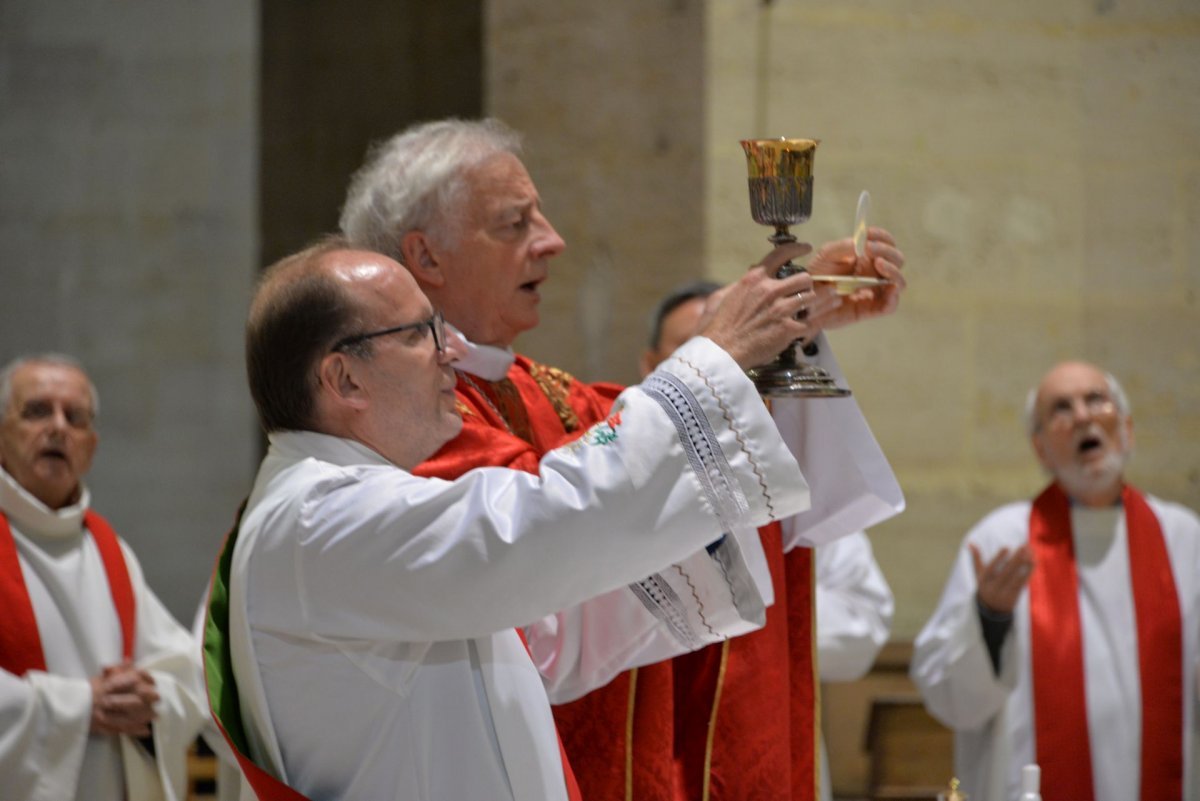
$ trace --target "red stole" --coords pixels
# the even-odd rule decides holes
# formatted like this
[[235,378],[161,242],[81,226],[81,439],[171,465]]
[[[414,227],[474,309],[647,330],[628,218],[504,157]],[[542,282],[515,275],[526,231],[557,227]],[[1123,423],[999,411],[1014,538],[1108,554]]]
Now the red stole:
[[[1042,773],[1041,792],[1046,801],[1091,801],[1094,797],[1086,703],[1082,630],[1078,602],[1078,584],[1068,498],[1057,484],[1052,484],[1033,502],[1029,538],[1035,565],[1029,584],[1036,754]],[[1169,557],[1159,522],[1142,495],[1127,484],[1121,493],[1126,519],[1131,584],[1137,630],[1142,713],[1140,800],[1182,799],[1183,755],[1183,671],[1181,614]]]
[[[30,670],[46,671],[47,667],[33,607],[20,565],[15,541],[6,516],[0,511],[0,609],[5,610],[5,623],[0,628],[0,667],[20,677]],[[132,660],[136,633],[136,610],[132,586],[117,536],[110,525],[99,515],[88,509],[83,518],[85,529],[91,534],[100,555],[122,631],[123,642],[122,653],[125,660]]]

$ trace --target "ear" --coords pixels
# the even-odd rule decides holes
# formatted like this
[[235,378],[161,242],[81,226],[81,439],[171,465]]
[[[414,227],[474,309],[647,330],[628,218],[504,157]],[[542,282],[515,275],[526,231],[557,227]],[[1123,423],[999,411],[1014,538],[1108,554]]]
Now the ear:
[[644,349],[639,359],[639,369],[641,377],[644,379],[655,369],[657,360],[655,352],[648,349]]
[[369,396],[358,372],[360,366],[350,357],[343,353],[335,352],[324,356],[318,366],[318,395],[323,397],[333,408],[359,410],[367,408]]
[[423,289],[430,287],[439,288],[445,283],[445,276],[442,270],[438,250],[425,232],[415,230],[407,232],[401,239],[401,250],[404,264]]

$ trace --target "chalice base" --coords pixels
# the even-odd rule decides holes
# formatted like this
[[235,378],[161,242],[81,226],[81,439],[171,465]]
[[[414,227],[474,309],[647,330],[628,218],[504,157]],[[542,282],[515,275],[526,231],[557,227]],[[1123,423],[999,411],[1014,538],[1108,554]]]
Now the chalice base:
[[779,358],[768,364],[751,368],[747,372],[748,377],[753,381],[759,394],[764,397],[844,397],[852,395],[850,390],[838,386],[830,373],[817,365],[799,363],[795,360],[793,347],[789,347]]

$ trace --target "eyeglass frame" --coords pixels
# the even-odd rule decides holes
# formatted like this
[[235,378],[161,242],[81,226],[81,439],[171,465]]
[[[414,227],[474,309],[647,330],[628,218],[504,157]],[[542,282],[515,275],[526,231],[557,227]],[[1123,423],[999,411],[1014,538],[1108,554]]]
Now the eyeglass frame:
[[1058,398],[1043,415],[1038,427],[1039,429],[1062,430],[1070,427],[1073,423],[1080,402],[1090,417],[1104,417],[1116,414],[1120,411],[1120,404],[1108,394],[1094,390],[1080,396]]
[[342,352],[348,347],[374,338],[406,331],[428,327],[433,338],[436,350],[440,355],[445,352],[447,340],[445,330],[445,321],[444,316],[440,310],[435,310],[430,318],[415,322],[364,333],[350,335],[340,339],[331,347],[330,352]]

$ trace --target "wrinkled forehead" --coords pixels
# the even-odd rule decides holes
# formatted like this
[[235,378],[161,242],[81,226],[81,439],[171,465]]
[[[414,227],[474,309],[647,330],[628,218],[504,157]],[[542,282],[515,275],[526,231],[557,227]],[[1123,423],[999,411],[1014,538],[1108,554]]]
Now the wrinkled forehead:
[[1039,386],[1037,398],[1037,408],[1043,409],[1061,400],[1085,397],[1089,395],[1099,394],[1105,397],[1111,397],[1111,391],[1105,374],[1096,367],[1083,363],[1070,363],[1058,366],[1045,376]]
[[91,409],[93,394],[90,380],[82,371],[69,365],[41,362],[30,362],[20,366],[13,372],[11,390],[11,406],[15,409],[33,400],[56,400]]
[[515,205],[532,203],[538,200],[537,190],[529,173],[519,158],[511,153],[501,152],[492,155],[469,167],[463,173],[465,189],[468,195],[465,205],[476,214],[493,214]]

